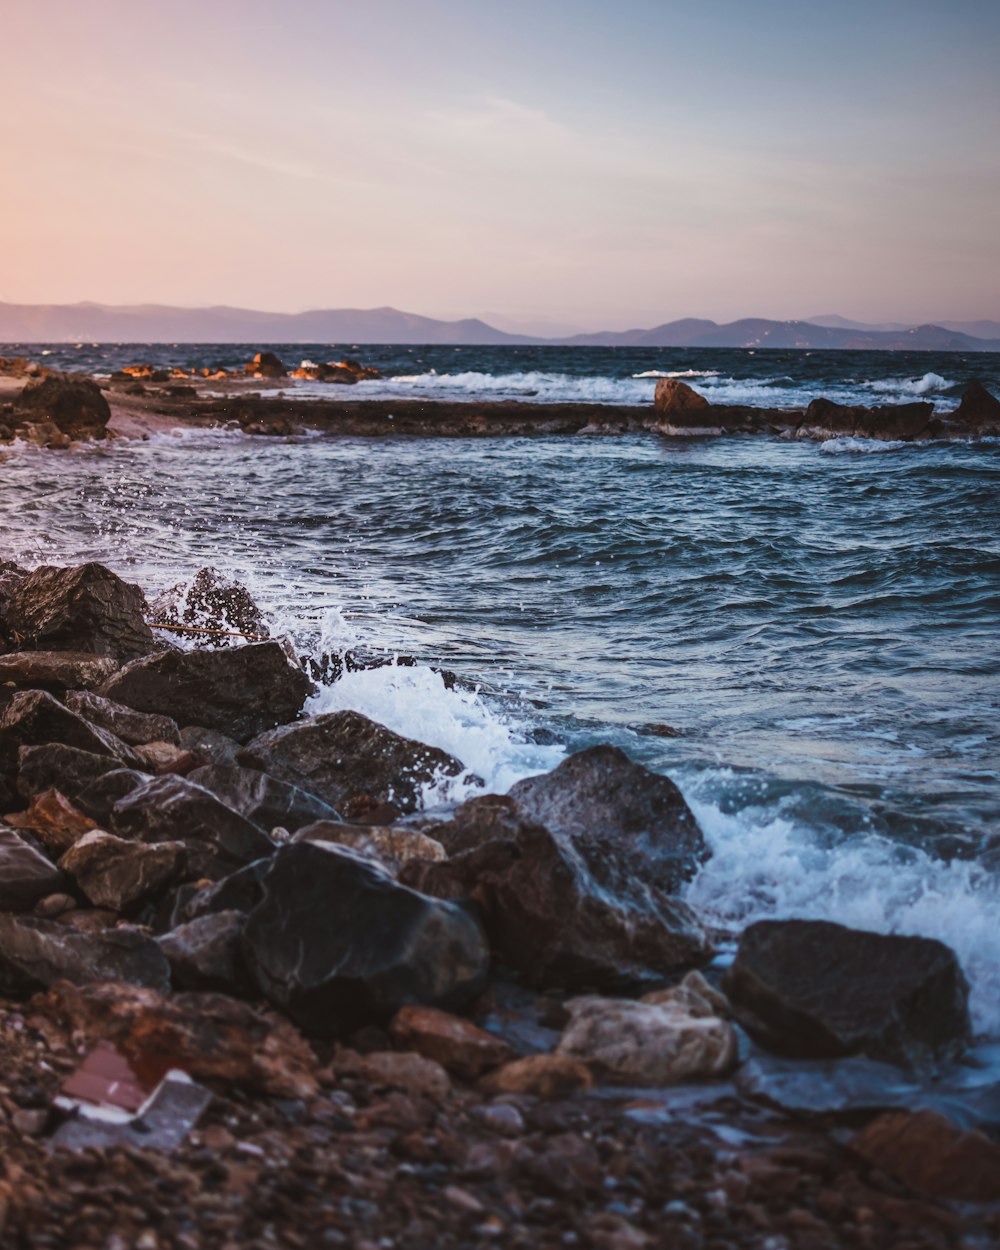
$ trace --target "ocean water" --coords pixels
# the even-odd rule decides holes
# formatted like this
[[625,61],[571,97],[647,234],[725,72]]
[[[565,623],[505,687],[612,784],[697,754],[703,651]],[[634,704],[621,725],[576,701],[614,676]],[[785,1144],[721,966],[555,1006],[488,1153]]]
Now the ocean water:
[[[971,981],[976,1025],[986,1037],[1000,1038],[1000,449],[996,442],[907,445],[841,440],[820,444],[753,438],[671,440],[639,436],[474,440],[282,440],[180,430],[151,439],[57,454],[21,448],[0,466],[0,554],[30,564],[98,559],[155,591],[209,563],[247,582],[278,627],[311,652],[350,647],[415,657],[420,663],[353,674],[321,691],[312,710],[354,707],[395,729],[452,751],[494,791],[555,764],[569,751],[606,740],[678,781],[714,852],[688,891],[695,905],[731,929],[768,915],[824,917],[865,928],[937,936],[956,948]],[[972,375],[999,391],[1000,359],[866,353],[626,352],[576,351],[546,370],[506,349],[464,349],[472,368],[438,367],[452,349],[380,348],[356,355],[402,371],[384,383],[477,396],[534,376],[580,400],[614,386],[650,397],[656,373],[698,371],[691,383],[784,405],[822,393],[882,402],[924,395],[947,408]],[[193,364],[199,348],[50,349],[90,370],[138,359]],[[426,800],[448,804],[477,789],[467,778]],[[436,668],[449,668],[465,680],[449,691]],[[248,348],[226,348],[233,360],[249,359]]]

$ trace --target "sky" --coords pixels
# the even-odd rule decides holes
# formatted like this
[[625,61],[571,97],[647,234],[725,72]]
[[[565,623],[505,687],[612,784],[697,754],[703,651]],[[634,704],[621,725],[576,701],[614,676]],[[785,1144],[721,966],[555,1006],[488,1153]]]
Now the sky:
[[680,317],[803,317],[834,312],[868,322],[1000,318],[1000,4],[995,0],[755,0],[350,0],[6,0],[0,98],[0,302],[230,304],[278,311],[389,305],[437,317],[477,316],[537,332],[649,326]]

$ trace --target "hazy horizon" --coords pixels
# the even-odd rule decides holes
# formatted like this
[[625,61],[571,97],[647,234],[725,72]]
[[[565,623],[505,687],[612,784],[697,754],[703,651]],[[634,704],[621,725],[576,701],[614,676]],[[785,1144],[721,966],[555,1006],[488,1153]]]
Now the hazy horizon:
[[805,319],[821,307],[864,323],[999,320],[1000,237],[994,225],[1000,190],[1000,86],[993,65],[1000,35],[1000,9],[962,0],[946,10],[924,0],[816,7],[769,0],[752,7],[724,0],[694,6],[662,0],[628,0],[613,11],[590,0],[515,1],[502,10],[434,0],[416,10],[398,0],[375,0],[363,9],[334,0],[219,0],[153,9],[111,0],[73,7],[53,0],[13,0],[5,25],[12,54],[0,88],[8,123],[0,147],[10,175],[0,216],[0,300],[13,303],[232,305],[278,311],[387,305],[446,320],[476,316],[500,327],[548,335],[651,326],[682,317]]

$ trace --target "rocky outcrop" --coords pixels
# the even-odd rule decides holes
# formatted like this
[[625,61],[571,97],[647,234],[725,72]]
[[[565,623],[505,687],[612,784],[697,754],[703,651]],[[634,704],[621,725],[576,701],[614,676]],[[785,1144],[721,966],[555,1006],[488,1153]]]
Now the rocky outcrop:
[[707,399],[687,384],[675,378],[659,378],[654,393],[654,409],[666,418],[666,423],[672,427],[698,429],[707,429],[713,427],[715,423],[711,418],[712,407]]
[[18,833],[6,826],[0,824],[0,911],[28,911],[41,899],[62,889],[66,879],[56,866]]
[[52,921],[31,917],[0,914],[0,994],[23,995],[65,979],[79,985],[90,982],[115,981],[166,991],[169,984],[169,967],[156,942],[138,930],[122,927],[87,933]]
[[354,359],[346,358],[342,361],[319,363],[303,361],[300,367],[292,371],[290,376],[296,379],[346,384],[353,384],[363,380],[373,379],[381,377],[380,371],[374,367],[364,366]]
[[176,841],[187,848],[188,870],[192,877],[216,880],[255,860],[268,855],[274,850],[274,844],[263,830],[224,804],[207,790],[180,776],[167,775],[151,779],[133,789],[117,802],[112,809],[110,822],[115,832],[125,837],[152,843]]
[[244,373],[248,376],[261,379],[284,378],[287,374],[287,370],[278,356],[274,352],[264,351],[255,354],[252,361],[244,366]]
[[934,939],[863,932],[825,921],[761,921],[744,931],[735,960],[723,984],[742,1022],[766,1045],[782,1053],[819,1058],[859,1054],[918,1069],[930,1069],[961,1054],[971,1038],[967,983],[953,951]]
[[154,650],[154,638],[145,622],[146,600],[140,588],[123,581],[103,565],[93,562],[76,567],[62,568],[46,566],[37,568],[14,587],[7,609],[5,621],[23,649],[90,653],[120,660],[129,660]]
[[461,762],[440,749],[407,739],[351,710],[310,717],[296,724],[284,726],[258,736],[239,753],[240,764],[259,769],[319,796],[339,811],[358,795],[393,803],[402,813],[416,810],[423,787],[442,778],[455,777],[464,770]]
[[314,795],[256,769],[234,766],[211,765],[198,768],[187,774],[190,780],[215,794],[221,801],[266,831],[280,826],[291,833],[321,820],[325,824],[339,822],[337,811]]
[[963,391],[959,407],[947,417],[948,423],[959,429],[970,432],[995,434],[1000,433],[1000,401],[990,393],[979,379],[971,381]]
[[241,741],[295,718],[313,686],[299,667],[291,662],[282,646],[274,641],[214,651],[165,652],[132,662],[102,687],[99,693],[136,710],[168,715],[180,725],[200,725]]
[[808,405],[798,430],[798,437],[820,439],[835,437],[852,437],[887,440],[914,440],[927,432],[934,417],[934,405],[928,402],[917,402],[871,408],[843,405],[824,398],[817,398]]
[[125,912],[135,904],[155,895],[181,874],[186,860],[186,850],[181,842],[162,842],[147,844],[125,840],[99,829],[81,835],[59,861],[60,867],[75,879],[81,891],[94,906]]
[[367,1022],[389,1020],[401,1006],[413,1002],[446,1007],[466,1003],[483,987],[490,955],[478,922],[461,906],[425,897],[400,885],[372,863],[328,844],[300,843],[279,849],[261,879],[262,899],[250,913],[243,935],[247,961],[262,992],[306,1030],[328,1035],[347,1032]]
[[107,731],[125,743],[135,746],[155,742],[179,743],[179,732],[177,724],[171,717],[137,711],[87,690],[73,689],[66,695],[65,705],[91,723]]
[[[149,605],[150,618],[154,623],[191,626],[221,631],[231,631],[267,638],[271,635],[262,613],[245,586],[210,567],[199,569],[189,583],[181,583],[160,595]],[[232,641],[223,636],[216,639],[216,645],[225,645]]]
[[24,419],[47,421],[55,425],[60,433],[72,439],[103,437],[110,417],[110,407],[94,380],[78,375],[52,374],[46,377],[28,381],[17,401],[17,411]]
[[81,652],[44,652],[30,651],[13,653],[0,657],[0,685],[9,683],[18,688],[44,690],[60,694],[66,691],[90,691],[110,679],[119,667],[118,662],[109,658]]

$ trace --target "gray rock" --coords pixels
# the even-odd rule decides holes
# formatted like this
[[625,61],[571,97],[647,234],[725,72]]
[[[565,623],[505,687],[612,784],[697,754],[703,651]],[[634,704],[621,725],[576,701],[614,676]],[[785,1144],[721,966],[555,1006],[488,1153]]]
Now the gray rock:
[[281,826],[292,833],[305,825],[320,821],[339,821],[339,814],[324,801],[298,787],[277,779],[257,769],[234,766],[214,765],[196,769],[187,775],[190,780],[215,794],[220,800],[265,830]]
[[17,790],[28,800],[50,788],[56,788],[72,802],[76,803],[80,795],[97,779],[113,771],[121,770],[121,762],[110,755],[100,755],[74,747],[52,743],[52,745],[21,747],[18,754],[19,768],[17,775]]
[[241,748],[239,743],[226,735],[214,730],[195,725],[180,728],[180,745],[185,749],[204,758],[207,764],[222,766],[236,766],[236,757]]
[[174,984],[182,990],[218,990],[231,993],[245,991],[249,984],[240,946],[246,916],[240,911],[229,910],[207,914],[175,928],[157,939],[170,964]]
[[111,812],[118,801],[151,779],[150,774],[133,769],[118,769],[107,772],[86,784],[77,795],[76,804],[85,814],[100,825],[105,825],[110,822]]
[[128,746],[112,734],[92,724],[62,704],[48,692],[28,689],[15,694],[0,718],[0,738],[8,752],[16,752],[19,747],[58,744],[113,758],[119,765],[134,766],[140,762]]
[[164,991],[169,988],[169,964],[153,939],[136,930],[122,927],[86,933],[55,921],[31,917],[0,914],[0,993],[16,995],[28,994],[64,979],[79,984],[91,982],[117,981]]
[[122,741],[133,746],[156,742],[166,742],[177,745],[180,740],[178,726],[171,717],[150,713],[140,712],[89,691],[73,690],[66,695],[66,706],[93,724],[113,734]]
[[186,850],[181,842],[162,842],[148,844],[126,840],[101,830],[95,830],[81,836],[61,858],[60,867],[74,878],[87,899],[96,907],[105,907],[121,912],[156,894],[182,874],[186,860]]
[[16,831],[0,824],[0,911],[28,911],[46,896],[59,892],[65,886],[65,878],[58,868]]

